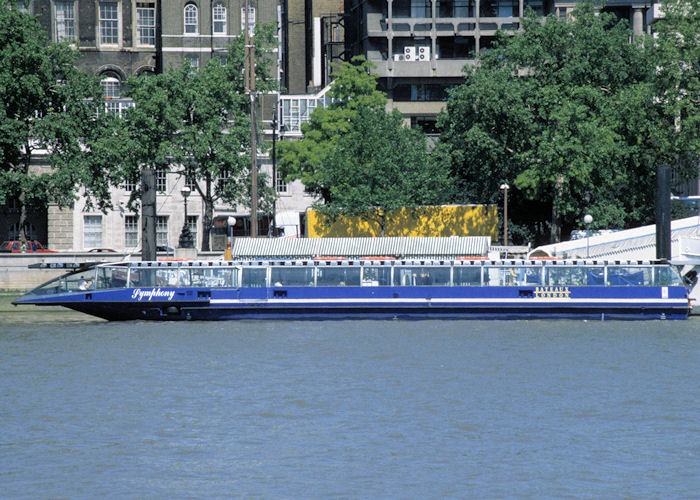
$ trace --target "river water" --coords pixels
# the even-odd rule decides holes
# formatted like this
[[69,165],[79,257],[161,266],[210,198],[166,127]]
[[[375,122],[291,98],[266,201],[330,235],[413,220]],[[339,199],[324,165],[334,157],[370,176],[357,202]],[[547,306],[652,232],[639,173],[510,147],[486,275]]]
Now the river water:
[[39,308],[11,308],[6,300],[0,310],[0,493],[3,498],[184,498],[215,497],[278,498],[699,498],[700,483],[700,318],[683,322],[475,321],[242,322],[194,323],[103,322],[75,313]]

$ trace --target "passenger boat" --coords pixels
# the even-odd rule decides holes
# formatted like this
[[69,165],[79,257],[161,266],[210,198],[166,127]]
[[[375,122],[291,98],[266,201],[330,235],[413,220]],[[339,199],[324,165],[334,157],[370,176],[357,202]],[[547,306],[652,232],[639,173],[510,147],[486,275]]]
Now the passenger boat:
[[667,263],[648,261],[481,260],[477,259],[429,260],[378,259],[266,260],[195,262],[124,262],[92,265],[80,268],[48,282],[17,299],[13,304],[58,305],[109,320],[221,320],[244,319],[401,319],[468,318],[491,319],[540,318],[635,319],[686,319],[690,309],[688,293],[677,271]]

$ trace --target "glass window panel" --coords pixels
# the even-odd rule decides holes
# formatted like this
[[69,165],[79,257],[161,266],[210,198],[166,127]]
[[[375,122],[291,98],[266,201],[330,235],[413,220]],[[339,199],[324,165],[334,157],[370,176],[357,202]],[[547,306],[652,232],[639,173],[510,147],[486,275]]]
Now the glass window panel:
[[273,267],[271,270],[271,281],[274,286],[314,286],[314,268],[308,267]]
[[119,41],[119,21],[118,2],[100,2],[99,7],[99,16],[100,42],[103,44],[108,44],[116,45]]
[[481,266],[470,266],[466,267],[458,266],[453,269],[453,282],[455,286],[481,286],[481,272],[482,270]]
[[317,286],[360,286],[361,280],[361,269],[358,267],[350,267],[344,266],[332,267],[319,267],[317,271]]
[[216,2],[213,7],[213,24],[214,22],[213,30],[215,34],[226,34],[226,8],[222,2]]
[[139,226],[139,221],[138,216],[132,215],[126,215],[124,219],[125,221],[125,246],[128,248],[134,248],[138,246]]
[[102,246],[102,216],[98,215],[86,215],[84,218],[84,249],[97,248]]
[[55,16],[56,40],[60,42],[65,41],[71,41],[75,39],[75,26],[74,3],[73,1],[57,1],[55,4]]
[[651,286],[652,282],[652,276],[651,267],[608,267],[607,272],[607,284],[611,286]]
[[187,4],[184,9],[184,30],[185,34],[194,34],[198,33],[198,12],[197,7],[193,4]]
[[266,287],[266,268],[256,268],[244,267],[242,270],[242,287]]
[[367,266],[363,268],[362,281],[362,286],[391,286],[391,267],[381,267]]
[[168,216],[157,216],[156,225],[156,244],[159,246],[168,246]]
[[394,272],[394,286],[449,286],[450,282],[450,269],[447,267],[422,267],[414,267],[396,268]]
[[138,41],[140,45],[153,46],[155,45],[155,5],[152,3],[137,3],[137,23]]

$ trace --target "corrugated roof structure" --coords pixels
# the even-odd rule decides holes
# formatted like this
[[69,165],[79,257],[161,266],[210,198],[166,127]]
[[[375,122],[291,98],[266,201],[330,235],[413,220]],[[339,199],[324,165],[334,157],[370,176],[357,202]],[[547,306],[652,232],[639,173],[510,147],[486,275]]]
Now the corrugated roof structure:
[[375,257],[447,259],[461,257],[487,257],[491,237],[485,236],[473,237],[399,237],[355,238],[301,238],[297,239],[235,238],[231,252],[234,259],[266,258],[293,259],[308,259],[320,257],[339,257],[352,258]]

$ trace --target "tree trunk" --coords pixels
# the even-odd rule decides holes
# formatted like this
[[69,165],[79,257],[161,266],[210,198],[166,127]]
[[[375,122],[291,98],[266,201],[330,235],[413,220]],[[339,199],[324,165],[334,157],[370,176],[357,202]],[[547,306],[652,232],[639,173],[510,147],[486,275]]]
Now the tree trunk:
[[202,223],[202,234],[201,251],[210,251],[210,235],[213,216],[213,208],[214,202],[211,190],[212,190],[212,180],[208,176],[205,181],[206,190],[202,197],[204,205],[204,211]]
[[26,229],[27,223],[27,218],[26,195],[26,194],[23,188],[19,196],[20,211],[19,226],[19,233],[20,247],[26,251],[27,247],[27,233]]
[[554,197],[552,203],[552,216],[550,236],[550,243],[557,243],[561,241],[561,215],[558,204],[562,196],[564,179],[560,175],[555,185]]

